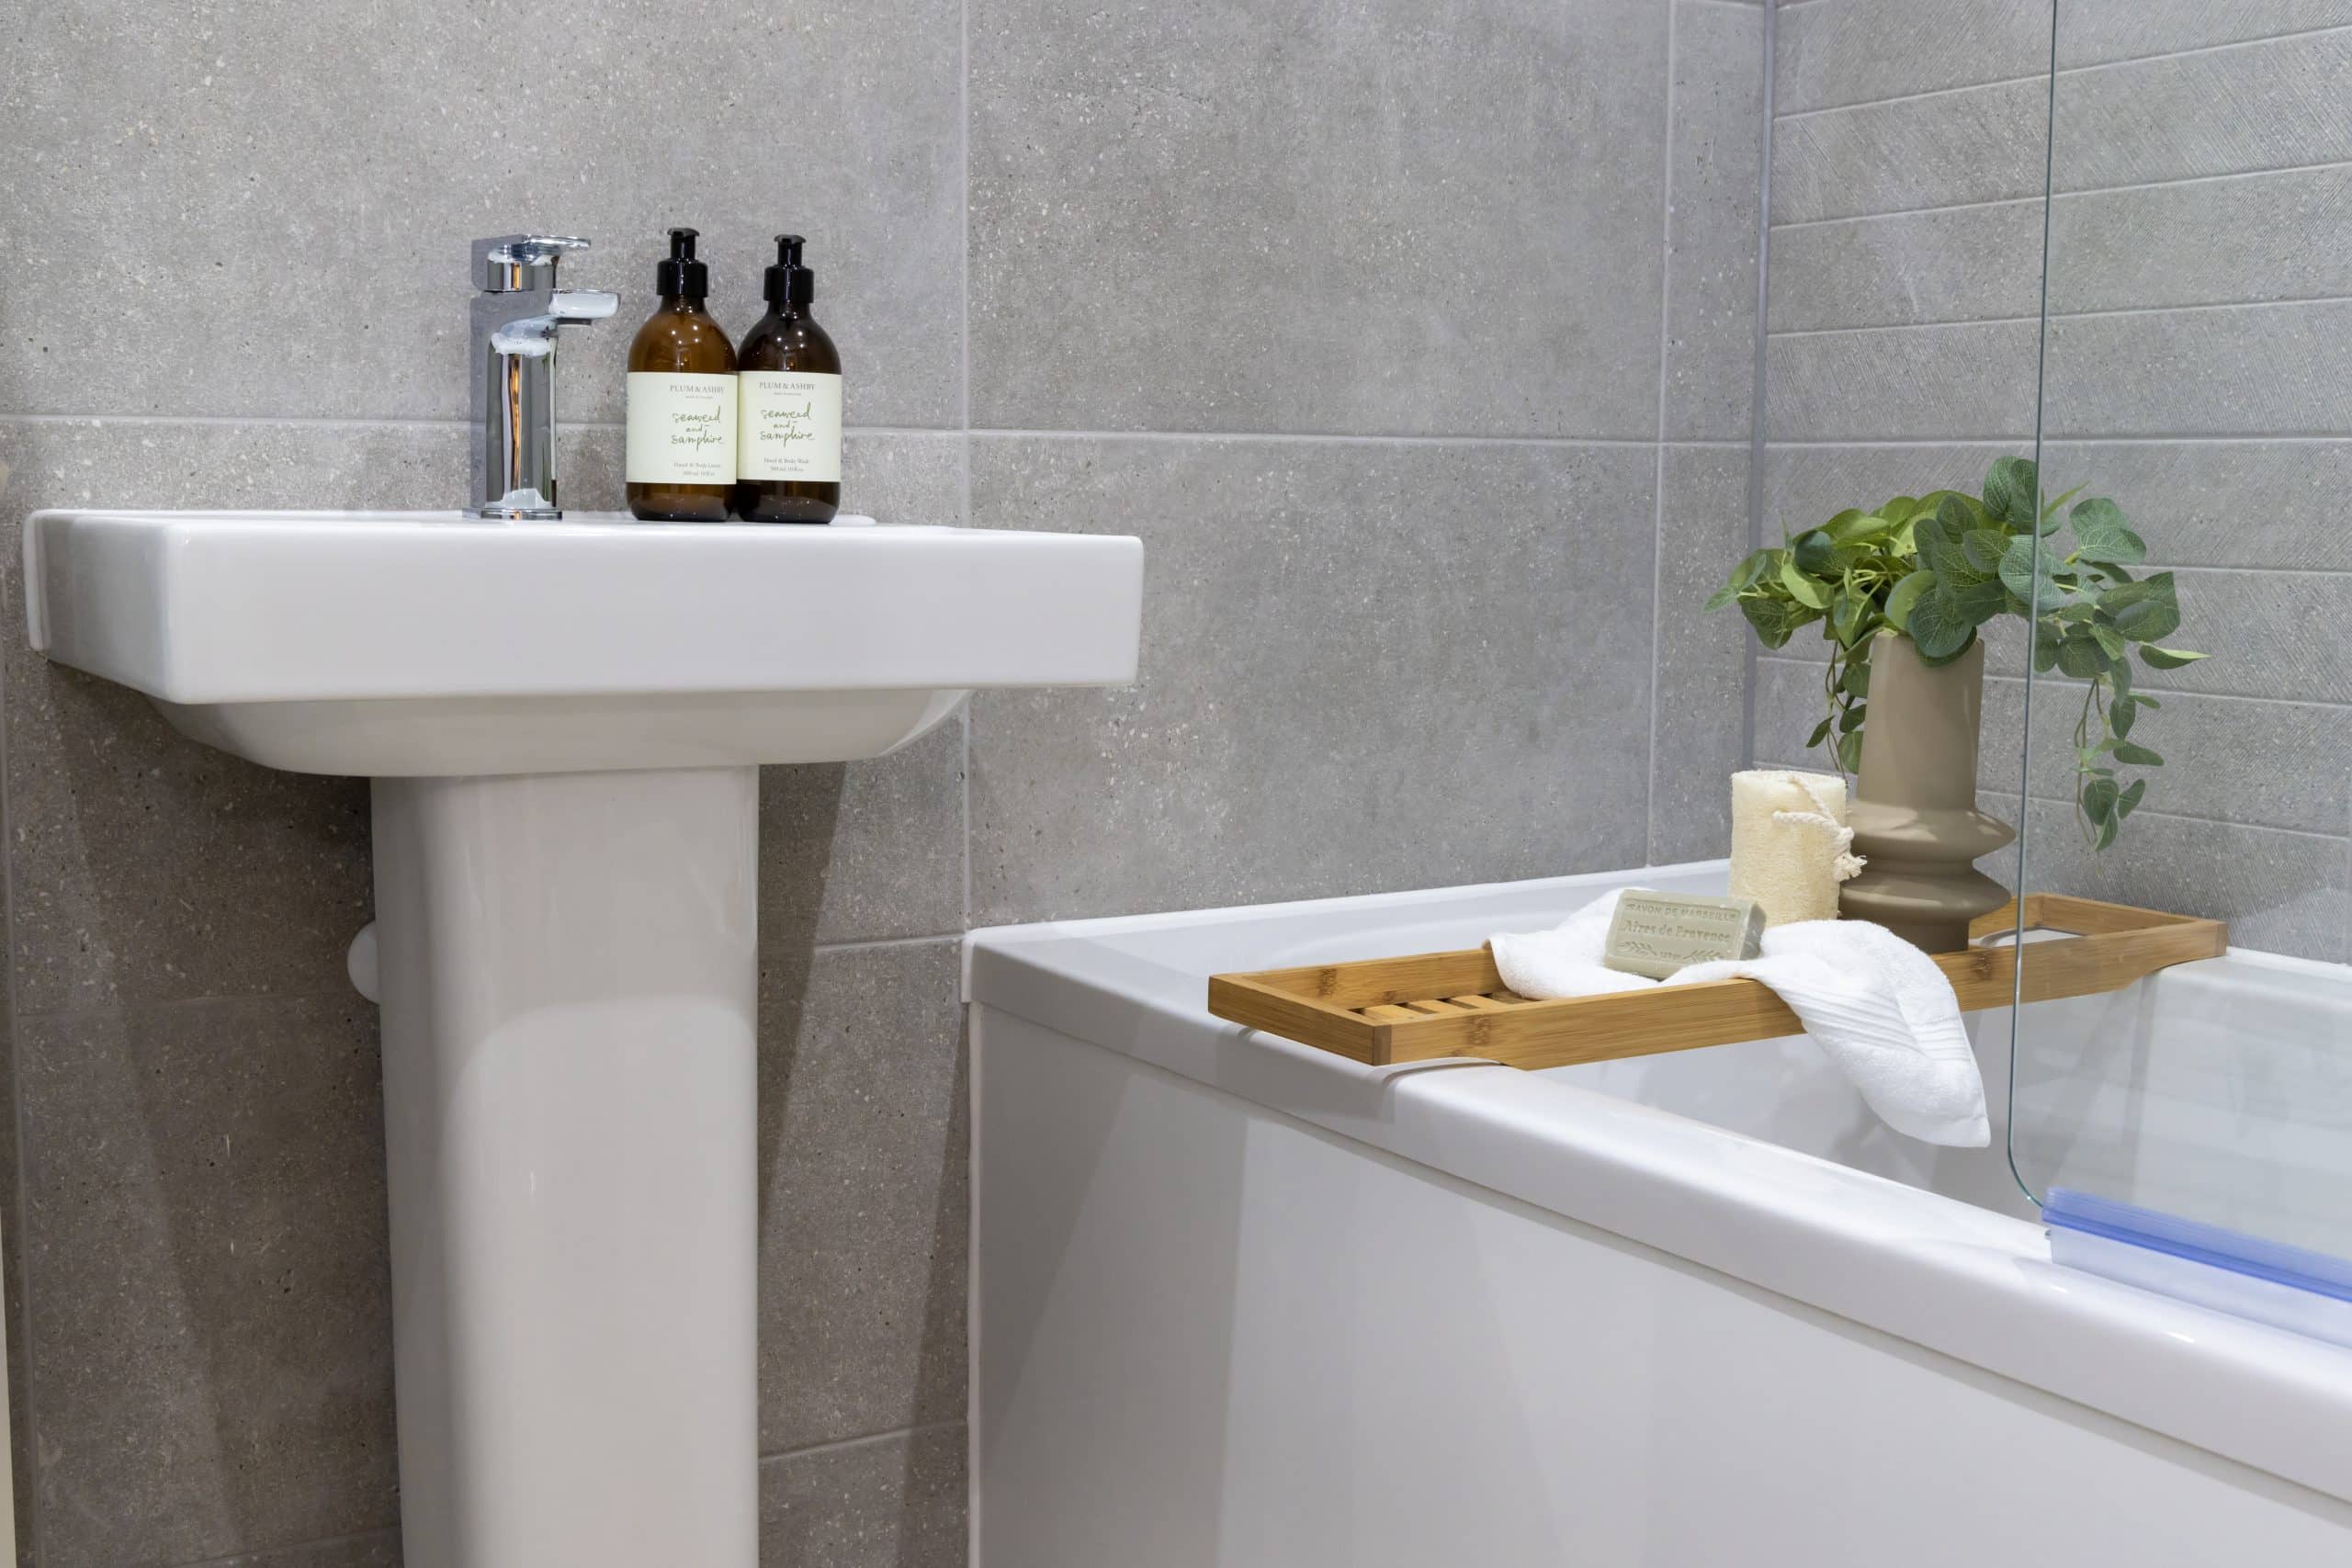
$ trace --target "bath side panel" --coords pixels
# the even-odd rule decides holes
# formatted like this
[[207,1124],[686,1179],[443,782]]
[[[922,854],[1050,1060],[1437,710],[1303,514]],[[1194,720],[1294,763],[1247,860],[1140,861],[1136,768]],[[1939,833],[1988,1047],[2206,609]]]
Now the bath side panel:
[[1604,1564],[1609,1568],[1980,1568],[1987,1562],[2131,1562],[2145,1567],[2352,1561],[2352,1506],[1850,1322],[1314,1128],[1254,1104],[985,1007],[976,1007],[975,1552],[984,1568],[1353,1568]]

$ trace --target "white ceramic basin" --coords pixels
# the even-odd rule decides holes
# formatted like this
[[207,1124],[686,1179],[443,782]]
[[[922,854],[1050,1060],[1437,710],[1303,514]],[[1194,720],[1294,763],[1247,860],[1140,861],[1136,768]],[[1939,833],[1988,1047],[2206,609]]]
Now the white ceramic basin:
[[380,777],[497,774],[831,761],[876,756],[923,734],[973,688],[1129,683],[1136,672],[1142,548],[1135,538],[842,523],[827,527],[639,525],[625,517],[577,516],[548,524],[480,522],[453,513],[73,511],[36,513],[25,534],[31,644],[55,660],[144,692],[180,730],[232,752],[283,770]]
[[254,761],[303,772],[369,774],[385,1096],[403,1547],[408,1568],[755,1568],[757,1551],[757,763],[873,757],[924,733],[975,687],[1125,684],[1137,672],[1142,547],[1134,538],[915,527],[646,525],[617,518],[485,524],[449,513],[55,512],[35,514],[26,531],[29,637],[51,658],[144,692],[186,733]]

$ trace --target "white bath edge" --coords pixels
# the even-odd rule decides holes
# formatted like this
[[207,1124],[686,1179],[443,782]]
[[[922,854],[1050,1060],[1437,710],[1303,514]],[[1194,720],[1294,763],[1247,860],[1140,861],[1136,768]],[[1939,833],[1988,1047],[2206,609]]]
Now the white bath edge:
[[2352,1357],[2333,1347],[2054,1266],[2041,1227],[1702,1122],[1501,1066],[1454,1062],[1436,1070],[1372,1069],[1208,1018],[1199,976],[1094,943],[1136,931],[1385,909],[1705,876],[1719,862],[1515,884],[974,931],[965,942],[965,998],[1246,1098],[1302,1121],[2346,1501],[2352,1501]]

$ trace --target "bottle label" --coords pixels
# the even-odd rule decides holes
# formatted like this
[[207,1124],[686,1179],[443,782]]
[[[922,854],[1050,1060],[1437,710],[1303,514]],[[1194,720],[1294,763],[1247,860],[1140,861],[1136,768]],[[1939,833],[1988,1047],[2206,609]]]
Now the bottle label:
[[629,372],[627,378],[626,481],[670,484],[730,484],[735,477],[738,388],[733,375],[644,372]]
[[835,374],[767,370],[741,373],[740,434],[737,457],[739,477],[750,480],[792,480],[838,483],[841,478],[842,428],[842,376]]

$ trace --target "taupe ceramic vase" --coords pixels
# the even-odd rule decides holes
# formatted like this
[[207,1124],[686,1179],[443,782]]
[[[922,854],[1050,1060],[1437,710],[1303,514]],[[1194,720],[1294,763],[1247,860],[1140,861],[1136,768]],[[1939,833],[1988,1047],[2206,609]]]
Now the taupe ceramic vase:
[[1882,633],[1871,650],[1868,707],[1856,795],[1850,809],[1855,852],[1866,858],[1866,868],[1840,888],[1840,916],[1877,922],[1931,953],[1967,947],[1970,921],[2006,904],[2009,893],[1971,863],[2012,842],[2016,829],[1974,807],[1985,645],[1979,639],[1962,657],[1938,668],[1923,663],[1909,637]]

